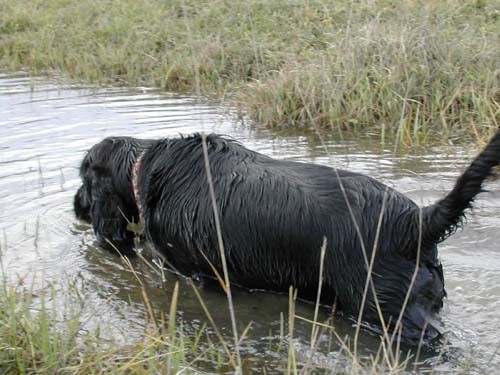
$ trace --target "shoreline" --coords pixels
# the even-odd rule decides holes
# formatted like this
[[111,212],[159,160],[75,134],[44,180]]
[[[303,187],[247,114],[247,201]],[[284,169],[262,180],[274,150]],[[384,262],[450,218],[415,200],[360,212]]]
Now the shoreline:
[[500,122],[500,48],[493,48],[500,45],[500,7],[492,1],[478,1],[472,5],[453,0],[422,5],[412,0],[355,3],[345,0],[332,3],[325,0],[307,2],[237,1],[230,4],[220,0],[207,2],[145,0],[96,3],[89,0],[47,1],[6,1],[0,14],[0,68],[11,71],[26,69],[33,75],[56,70],[69,80],[104,85],[148,86],[183,94],[196,94],[227,101],[249,116],[256,125],[269,128],[326,129],[338,134],[368,132],[409,145],[464,139],[480,143],[493,134]]

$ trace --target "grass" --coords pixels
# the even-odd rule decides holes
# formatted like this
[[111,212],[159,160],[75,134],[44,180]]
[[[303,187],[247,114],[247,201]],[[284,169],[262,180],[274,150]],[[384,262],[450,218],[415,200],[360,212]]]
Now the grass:
[[[178,286],[174,289],[169,315],[174,319],[159,318],[152,314],[143,336],[135,342],[119,343],[101,336],[99,327],[89,331],[82,328],[82,322],[89,321],[77,307],[79,304],[67,301],[62,305],[61,295],[56,293],[54,285],[48,286],[45,291],[34,293],[33,289],[20,285],[14,285],[3,278],[0,287],[0,374],[7,374],[153,374],[157,373],[168,374],[193,373],[195,363],[201,371],[209,362],[215,367],[224,365],[224,353],[218,352],[223,348],[215,346],[208,341],[200,342],[203,336],[208,335],[203,325],[195,337],[183,334],[182,324],[177,325],[176,315]],[[78,291],[70,289],[68,294],[70,299],[77,295]],[[146,293],[144,303],[150,307]]]
[[248,1],[202,0],[124,0],[95,2],[90,0],[4,0],[0,6],[0,68],[7,70],[29,69],[33,74],[56,72],[72,79],[105,84],[146,85],[183,93],[194,93],[223,98],[235,104],[259,126],[278,128],[325,128],[341,136],[347,132],[368,132],[381,138],[392,137],[402,143],[415,144],[464,139],[482,140],[490,136],[500,124],[500,6],[496,0],[459,1],[375,0]]
[[[46,285],[43,291],[37,291],[29,286],[9,282],[3,277],[0,286],[0,374],[150,374],[249,373],[257,364],[247,354],[242,366],[237,362],[237,353],[224,336],[219,336],[203,325],[195,335],[185,333],[181,321],[175,318],[177,309],[180,303],[177,284],[172,294],[169,315],[150,310],[149,321],[142,337],[124,344],[102,336],[100,326],[90,330],[82,329],[82,322],[90,320],[78,308],[78,304],[68,301],[79,292],[71,289],[67,293],[68,300],[62,304],[61,295],[56,292],[56,284]],[[269,350],[275,353],[284,352],[281,362],[273,373],[302,374],[315,374],[319,371],[338,369],[352,374],[375,373],[385,373],[398,374],[411,365],[411,357],[404,357],[396,363],[391,362],[395,357],[382,355],[382,348],[377,357],[367,358],[354,355],[348,339],[340,337],[331,325],[295,315],[295,296],[291,289],[290,296],[290,308],[287,322],[282,323],[283,327],[288,326],[288,334],[281,333],[279,338],[269,342]],[[296,319],[306,321],[316,328],[314,335],[328,337],[341,347],[340,353],[347,357],[347,364],[338,359],[329,369],[312,361],[314,353],[319,350],[317,341],[311,341],[311,353],[306,360],[298,361],[296,351],[294,333],[294,323]],[[145,292],[144,303],[148,309],[151,305]],[[243,331],[241,341],[245,340]]]

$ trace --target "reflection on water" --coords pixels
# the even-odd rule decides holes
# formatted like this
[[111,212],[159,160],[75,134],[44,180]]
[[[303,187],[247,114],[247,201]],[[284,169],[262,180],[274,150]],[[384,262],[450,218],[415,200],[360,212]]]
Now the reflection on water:
[[[368,140],[345,140],[341,142],[326,137],[327,151],[313,134],[280,134],[254,129],[233,119],[231,109],[199,99],[162,94],[149,89],[98,88],[79,86],[61,86],[38,80],[34,81],[23,75],[0,75],[0,224],[0,239],[3,267],[7,277],[57,281],[62,291],[70,285],[78,290],[83,305],[85,330],[102,323],[103,333],[125,343],[142,335],[146,322],[140,286],[118,257],[94,247],[90,229],[75,222],[72,210],[72,197],[78,185],[77,167],[86,150],[104,137],[112,135],[127,135],[146,138],[166,137],[203,131],[227,134],[253,149],[276,158],[313,162],[346,168],[371,175],[406,193],[421,205],[434,201],[452,186],[455,178],[475,152],[458,147],[434,148],[410,155],[393,155],[391,146],[384,147]],[[490,192],[479,197],[464,229],[442,244],[441,251],[449,297],[441,317],[452,347],[437,367],[440,372],[454,372],[462,361],[472,360],[473,367],[489,373],[500,364],[500,356],[494,351],[500,346],[500,233],[500,185],[498,181],[489,184]],[[249,363],[248,371],[261,372],[263,368],[278,372],[286,354],[275,351],[270,343],[280,329],[282,315],[288,312],[288,296],[235,290],[236,314],[242,331],[251,320],[254,324],[244,345],[244,356]],[[187,280],[181,279],[180,307],[182,320],[187,331],[196,332],[205,320],[205,315]],[[176,276],[167,274],[165,284],[161,284],[161,276],[148,269],[143,269],[150,297],[157,310],[166,310]],[[212,287],[199,289],[222,333],[230,337],[230,327],[224,296]],[[325,337],[313,360],[317,365],[328,366],[343,360],[338,347],[329,346]],[[296,332],[299,360],[308,356],[309,324],[298,321]],[[340,335],[353,335],[353,330],[349,322],[336,316],[334,322]],[[362,339],[363,353],[368,355],[378,347],[375,338],[365,335]],[[300,302],[297,307],[297,315],[312,317],[314,307]],[[430,354],[425,361],[431,364],[438,360]],[[136,268],[146,267],[139,260],[133,260]],[[329,314],[325,309],[319,318],[326,320]]]

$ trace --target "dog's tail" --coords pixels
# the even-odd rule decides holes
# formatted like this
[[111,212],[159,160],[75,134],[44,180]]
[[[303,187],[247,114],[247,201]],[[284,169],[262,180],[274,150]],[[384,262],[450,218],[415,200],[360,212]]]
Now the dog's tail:
[[486,178],[492,174],[492,169],[500,163],[500,129],[493,137],[487,145],[458,179],[453,189],[444,198],[433,204],[423,209],[423,222],[422,243],[433,244],[443,241],[459,227],[464,217],[465,210],[471,207],[476,195],[483,191],[482,185]]

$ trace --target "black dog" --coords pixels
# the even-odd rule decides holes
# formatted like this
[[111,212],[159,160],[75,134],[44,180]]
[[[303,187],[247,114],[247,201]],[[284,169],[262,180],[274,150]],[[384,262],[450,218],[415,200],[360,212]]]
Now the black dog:
[[[412,282],[418,259],[418,268],[402,319],[402,336],[405,342],[416,343],[422,336],[426,343],[440,334],[432,322],[433,315],[441,309],[445,295],[442,269],[436,246],[459,226],[467,209],[500,159],[500,132],[498,132],[483,151],[460,177],[452,191],[437,203],[421,209],[410,199],[372,178],[359,174],[314,164],[276,160],[250,150],[236,142],[216,135],[209,135],[206,139],[216,201],[219,208],[224,244],[231,281],[250,288],[285,291],[293,284],[303,299],[316,300],[321,250],[324,236],[327,240],[322,300],[355,317],[359,315],[371,257],[375,250],[372,277],[374,289],[369,289],[363,315],[364,322],[380,326],[377,302],[388,329],[393,330]],[[126,137],[108,138],[92,147],[84,159],[80,171],[83,182],[75,197],[74,204],[76,216],[91,223],[98,241],[128,252],[132,249],[134,234],[127,230],[127,222],[143,222],[145,236],[176,270],[186,275],[213,274],[206,257],[218,270],[222,269],[202,145],[202,136],[196,135],[177,139],[141,140]]]

